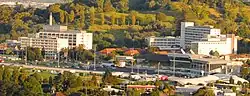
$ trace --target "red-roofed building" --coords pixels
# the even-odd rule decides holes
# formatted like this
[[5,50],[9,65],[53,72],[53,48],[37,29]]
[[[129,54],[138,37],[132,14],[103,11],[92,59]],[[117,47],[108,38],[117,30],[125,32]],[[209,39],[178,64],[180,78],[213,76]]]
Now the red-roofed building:
[[138,50],[132,49],[130,50],[125,51],[125,53],[124,54],[129,56],[133,56],[136,55],[140,53]]
[[119,50],[116,48],[106,48],[102,50],[101,49],[100,53],[103,54],[107,55],[114,51]]
[[6,50],[8,47],[6,43],[2,43],[1,45],[0,43],[0,50]]

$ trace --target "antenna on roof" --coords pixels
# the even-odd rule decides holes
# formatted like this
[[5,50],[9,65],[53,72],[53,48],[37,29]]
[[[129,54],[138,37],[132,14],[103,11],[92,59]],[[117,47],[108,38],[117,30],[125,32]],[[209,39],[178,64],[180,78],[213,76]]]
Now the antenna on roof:
[[52,12],[50,12],[49,21],[49,25],[52,26],[52,21],[53,17],[52,16]]

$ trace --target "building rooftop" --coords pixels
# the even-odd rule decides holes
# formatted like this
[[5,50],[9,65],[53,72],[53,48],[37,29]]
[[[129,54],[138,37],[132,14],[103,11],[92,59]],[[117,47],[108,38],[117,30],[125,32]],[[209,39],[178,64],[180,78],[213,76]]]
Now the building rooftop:
[[193,60],[201,61],[208,62],[210,64],[225,64],[230,62],[231,61],[222,60],[222,59],[208,58],[193,58]]

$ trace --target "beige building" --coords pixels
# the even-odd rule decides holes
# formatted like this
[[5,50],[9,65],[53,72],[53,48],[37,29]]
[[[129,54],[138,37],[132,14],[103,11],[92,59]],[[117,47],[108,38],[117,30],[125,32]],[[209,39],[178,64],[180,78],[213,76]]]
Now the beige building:
[[36,34],[36,37],[43,38],[55,38],[68,39],[69,48],[70,48],[76,47],[82,44],[83,46],[84,44],[85,49],[92,49],[93,38],[93,34],[92,33],[88,33],[85,31],[73,30],[69,30],[68,31],[67,26],[54,25],[45,25],[43,29],[44,29],[44,30]]
[[23,48],[23,49],[27,47],[27,46],[29,47],[40,48],[40,49],[44,48],[46,53],[46,56],[51,57],[51,56],[55,56],[62,48],[68,48],[68,39],[53,38],[49,38],[43,39],[45,38],[40,38],[24,37],[20,37],[18,38],[21,43],[21,48]]
[[192,49],[194,53],[198,54],[209,55],[210,51],[213,50],[211,51],[216,51],[221,55],[232,54],[237,53],[237,39],[235,35],[233,34],[229,34],[225,35],[217,35],[219,36],[214,38],[210,38],[206,39],[209,41],[196,41],[191,43],[191,49]]

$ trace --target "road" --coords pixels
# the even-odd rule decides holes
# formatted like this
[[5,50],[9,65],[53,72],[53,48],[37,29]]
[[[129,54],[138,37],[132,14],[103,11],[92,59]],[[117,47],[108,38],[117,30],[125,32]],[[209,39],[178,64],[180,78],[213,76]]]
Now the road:
[[[10,63],[0,63],[0,65],[12,66],[16,66],[21,67],[35,69],[46,70],[61,71],[79,72],[86,73],[91,73],[89,72],[93,73],[102,74],[104,73],[106,69],[101,67],[102,66],[96,66],[96,70],[95,71],[93,66],[89,66],[87,69],[87,67],[84,69],[85,68],[81,69],[66,68],[62,68],[48,67],[43,66],[31,65],[16,64]],[[141,74],[145,74],[146,71],[149,76],[151,74],[155,74],[155,70],[153,69],[137,68],[139,69],[135,68],[134,68],[133,72],[135,73],[139,72]],[[127,74],[131,73],[131,68],[114,68],[116,69],[111,69],[113,73],[114,72],[120,72],[129,73]]]

